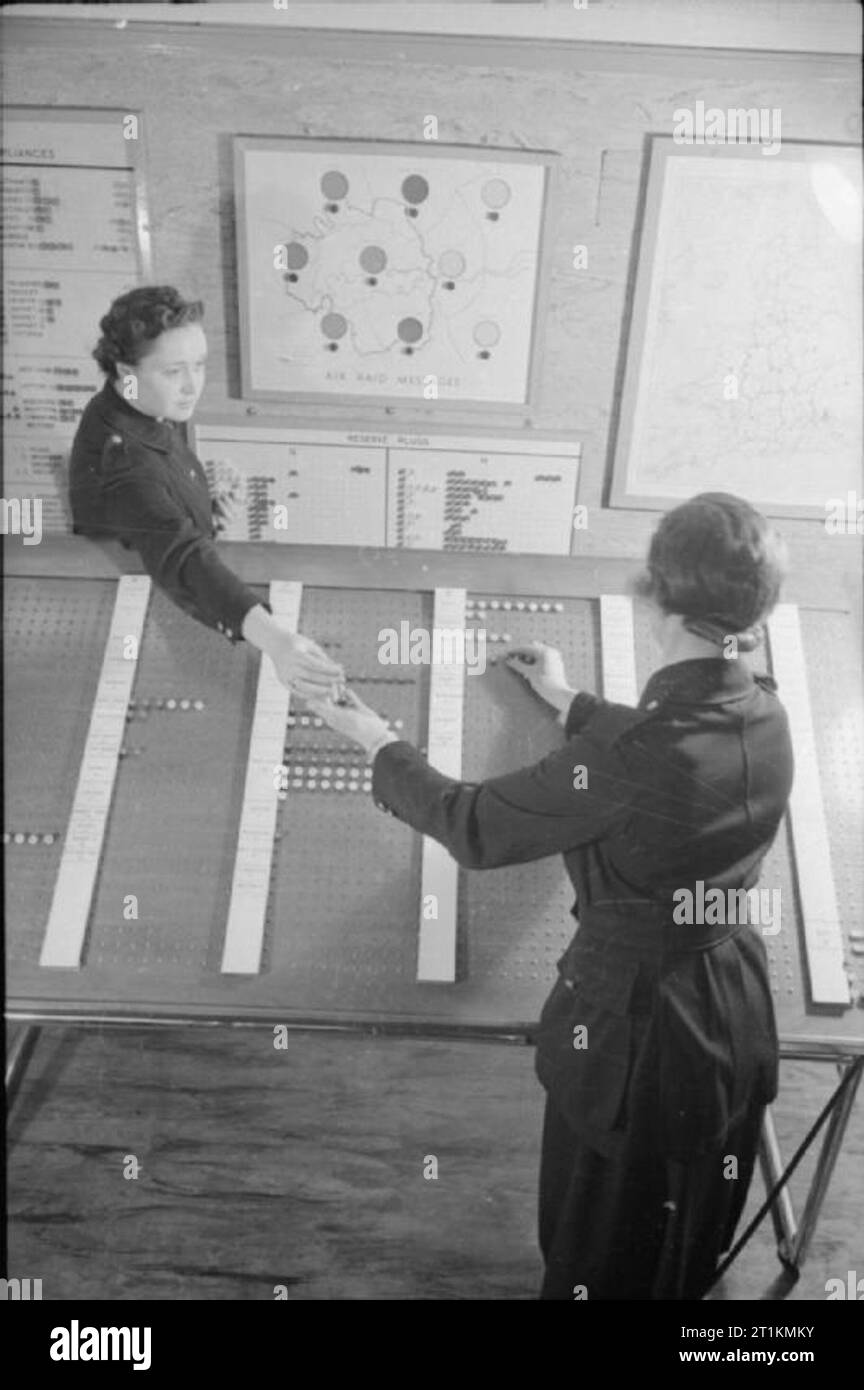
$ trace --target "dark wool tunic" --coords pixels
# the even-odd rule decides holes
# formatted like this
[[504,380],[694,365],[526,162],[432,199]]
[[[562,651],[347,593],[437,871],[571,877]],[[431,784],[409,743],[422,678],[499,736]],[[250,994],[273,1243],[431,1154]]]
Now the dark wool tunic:
[[269,610],[269,605],[226,566],[216,552],[213,509],[206,476],[197,457],[187,445],[183,425],[159,421],[138,411],[106,381],[102,390],[86,405],[73,442],[69,468],[69,489],[75,534],[119,539],[125,547],[137,550],[148,573],[179,607],[234,642],[242,640],[242,624],[248,610],[260,604]]
[[[777,1092],[778,1045],[760,925],[674,925],[677,890],[749,889],[778,830],[792,784],[793,759],[785,713],[769,677],[755,677],[744,661],[723,658],[681,661],[655,672],[646,685],[637,709],[578,694],[566,717],[566,744],[536,764],[478,785],[457,783],[431,769],[419,753],[404,741],[387,745],[376,755],[372,791],[378,805],[444,844],[460,864],[480,870],[561,853],[577,896],[573,911],[580,926],[558,966],[559,979],[545,1005],[537,1033],[536,1070],[549,1095],[540,1222],[547,1261],[552,1250],[564,1273],[547,1297],[571,1297],[568,1281],[591,1268],[592,1297],[693,1297],[693,1258],[703,1281],[743,1202],[764,1106]],[[740,1161],[742,1183],[722,1182],[720,1158],[730,1141]],[[593,1213],[607,1228],[562,1255],[562,1241],[573,1246],[578,1226]],[[677,1205],[690,1242],[659,1218]],[[715,1207],[714,1227],[705,1231],[705,1210]],[[664,1287],[678,1292],[653,1292],[663,1264]],[[575,1029],[583,1027],[585,1046],[574,1046]]]

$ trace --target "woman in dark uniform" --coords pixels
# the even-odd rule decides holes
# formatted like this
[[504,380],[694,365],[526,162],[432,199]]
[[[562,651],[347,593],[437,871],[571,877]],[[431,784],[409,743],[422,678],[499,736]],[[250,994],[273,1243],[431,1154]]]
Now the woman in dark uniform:
[[207,343],[201,324],[204,309],[200,301],[185,301],[173,287],[140,287],[116,299],[99,325],[103,334],[93,354],[107,379],[102,389],[85,408],[74,439],[70,459],[70,498],[75,534],[115,538],[139,553],[147,572],[181,609],[234,642],[246,639],[269,655],[282,682],[303,697],[328,695],[344,674],[312,640],[287,630],[273,617],[270,609],[219,557],[214,542],[218,527],[231,517],[230,498],[211,499],[207,479],[199,460],[187,445],[185,431],[204,386]]
[[[538,644],[510,652],[508,661],[560,715],[567,743],[537,764],[479,784],[457,783],[440,774],[350,692],[346,709],[323,699],[312,706],[340,732],[363,744],[374,761],[375,804],[445,845],[461,865],[479,870],[562,854],[576,893],[579,928],[559,965],[559,978],[544,1007],[537,1035],[536,1070],[547,1092],[540,1176],[539,1238],[546,1266],[541,1298],[608,1300],[699,1299],[710,1284],[719,1256],[730,1244],[751,1180],[764,1108],[777,1092],[778,1046],[760,926],[741,923],[740,893],[753,886],[786,807],[794,771],[787,722],[772,679],[754,675],[745,654],[759,643],[759,624],[778,598],[785,561],[782,542],[750,504],[726,494],[702,494],[665,515],[655,533],[637,593],[650,604],[661,659],[634,709],[569,689],[559,653]],[[717,888],[737,909],[689,921],[679,905],[702,900]]]

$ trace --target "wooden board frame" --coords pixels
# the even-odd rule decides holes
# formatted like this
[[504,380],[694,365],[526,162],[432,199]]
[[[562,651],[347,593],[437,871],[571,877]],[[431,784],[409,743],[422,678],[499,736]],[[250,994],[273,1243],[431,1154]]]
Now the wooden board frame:
[[[244,400],[257,401],[351,405],[355,407],[382,404],[408,412],[420,405],[433,409],[438,417],[493,410],[508,418],[528,418],[537,402],[541,373],[542,328],[548,307],[549,263],[554,240],[553,215],[558,205],[557,180],[560,157],[555,151],[417,142],[298,137],[238,136],[234,140],[234,174],[240,342],[241,392]],[[521,402],[497,402],[493,400],[424,400],[399,396],[330,392],[276,392],[254,389],[250,374],[250,322],[247,262],[245,154],[251,151],[288,150],[341,154],[400,155],[422,153],[423,158],[471,159],[479,161],[542,164],[545,170],[539,229],[533,320],[531,328],[525,399]]]

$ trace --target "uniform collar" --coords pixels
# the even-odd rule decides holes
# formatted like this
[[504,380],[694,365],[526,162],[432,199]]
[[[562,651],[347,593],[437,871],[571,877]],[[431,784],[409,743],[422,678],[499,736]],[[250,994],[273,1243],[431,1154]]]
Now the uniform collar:
[[755,676],[750,666],[740,657],[731,659],[721,658],[690,659],[668,665],[654,672],[647,682],[639,702],[639,709],[655,709],[659,704],[672,703],[699,704],[718,704],[741,698],[751,691],[755,682]]
[[115,390],[107,378],[103,387],[94,399],[99,414],[109,426],[144,443],[149,447],[168,453],[172,451],[176,438],[173,425],[166,421],[161,422],[139,411],[127,401]]

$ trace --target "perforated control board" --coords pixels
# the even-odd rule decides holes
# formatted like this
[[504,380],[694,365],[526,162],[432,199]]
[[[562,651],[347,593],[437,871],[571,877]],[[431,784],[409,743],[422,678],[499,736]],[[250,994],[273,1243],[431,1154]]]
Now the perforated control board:
[[[559,858],[481,873],[459,872],[454,981],[418,981],[422,840],[406,826],[373,807],[365,755],[298,706],[287,714],[283,751],[284,791],[278,802],[259,971],[240,975],[222,969],[258,675],[259,655],[244,644],[231,646],[175,609],[157,590],[150,597],[80,969],[45,968],[39,962],[114,604],[116,582],[12,578],[5,585],[7,658],[6,741],[7,971],[11,1011],[97,1015],[384,1021],[506,1028],[533,1024],[572,932],[572,891]],[[814,1008],[809,993],[797,885],[787,825],[766,860],[762,882],[779,885],[797,920],[766,940],[781,1033],[847,1041],[864,1036],[861,874],[861,749],[855,665],[842,614],[803,613],[801,621],[836,895],[851,986],[846,1007]],[[563,734],[550,713],[496,657],[507,643],[539,639],[560,647],[573,685],[602,690],[600,595],[475,592],[465,594],[466,624],[487,632],[486,671],[464,674],[462,777],[472,782],[534,762],[560,743]],[[345,665],[350,684],[407,739],[425,748],[428,734],[430,666],[380,663],[382,631],[432,628],[434,591],[314,587],[301,590],[300,625]],[[637,613],[634,631],[636,677],[641,688],[653,663],[649,637]]]

